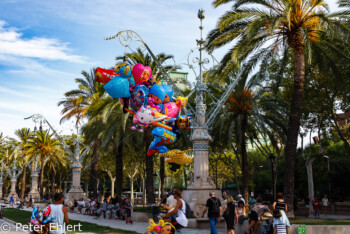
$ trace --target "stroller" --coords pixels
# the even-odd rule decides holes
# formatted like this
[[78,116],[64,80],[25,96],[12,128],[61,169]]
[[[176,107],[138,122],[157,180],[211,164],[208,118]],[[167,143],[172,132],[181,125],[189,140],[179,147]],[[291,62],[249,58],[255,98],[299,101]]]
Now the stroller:
[[25,204],[22,200],[19,205],[16,207],[19,209],[23,209],[23,207]]

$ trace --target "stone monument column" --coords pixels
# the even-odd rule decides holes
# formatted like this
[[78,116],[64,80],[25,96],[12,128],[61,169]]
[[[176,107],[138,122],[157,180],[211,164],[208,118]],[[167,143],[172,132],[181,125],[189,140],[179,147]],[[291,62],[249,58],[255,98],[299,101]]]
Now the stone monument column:
[[11,188],[7,198],[8,202],[13,193],[13,196],[15,200],[18,199],[18,195],[16,191],[16,187],[17,181],[18,176],[20,175],[23,169],[24,168],[17,170],[16,161],[17,163],[16,159],[13,163],[13,168],[11,169],[7,169],[8,173],[9,177],[10,175]]
[[[200,31],[201,29],[201,39],[196,41],[199,46],[200,57],[199,60],[199,75],[196,87],[197,91],[197,95],[195,100],[196,104],[196,118],[193,127],[191,139],[193,143],[194,163],[194,174],[191,178],[191,183],[187,186],[187,190],[183,191],[183,197],[190,205],[194,212],[194,214],[197,218],[202,217],[203,211],[206,205],[206,202],[209,197],[209,192],[216,189],[216,187],[212,179],[209,175],[209,143],[212,139],[208,131],[206,116],[206,106],[205,101],[206,93],[208,89],[207,85],[204,81],[203,74],[203,64],[208,63],[202,58],[205,42],[202,36],[202,29],[203,31],[202,21],[205,17],[204,11],[201,9],[198,13],[198,17],[201,22]],[[221,191],[215,191],[215,196],[221,199],[222,197]]]
[[42,165],[38,166],[38,162],[36,159],[31,166],[30,162],[28,165],[29,169],[30,167],[31,173],[31,189],[28,195],[30,196],[31,195],[35,202],[36,201],[40,201],[41,199],[40,194],[38,188],[38,184],[39,172]]
[[69,201],[73,201],[75,199],[85,198],[85,194],[81,187],[80,183],[81,179],[81,170],[82,166],[80,162],[73,162],[72,167],[72,184],[68,193],[67,194],[67,199],[69,199]]
[[67,202],[72,203],[76,198],[77,200],[81,198],[87,199],[86,198],[85,194],[80,185],[81,179],[81,172],[82,166],[81,162],[87,151],[81,155],[80,150],[80,146],[81,142],[79,138],[75,138],[75,142],[74,157],[72,157],[73,161],[72,164],[72,183],[69,192],[67,193],[66,200]]

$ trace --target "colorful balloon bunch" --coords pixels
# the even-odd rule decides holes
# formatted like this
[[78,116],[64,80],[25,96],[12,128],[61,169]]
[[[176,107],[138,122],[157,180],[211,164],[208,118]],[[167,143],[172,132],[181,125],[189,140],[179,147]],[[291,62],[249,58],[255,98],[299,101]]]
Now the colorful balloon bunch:
[[[40,209],[37,205],[35,206],[34,207],[32,212],[31,221],[27,224],[33,226],[34,233],[47,233],[48,229],[49,231],[49,225],[52,221],[56,219],[56,217],[50,217],[51,209],[50,205],[49,207],[48,205],[44,210]],[[53,229],[53,227],[51,225],[50,229],[54,230]],[[40,231],[40,232],[38,231],[39,229]]]
[[174,234],[176,233],[176,229],[175,228],[171,223],[165,222],[163,221],[165,220],[160,220],[158,224],[157,224],[152,220],[154,219],[149,219],[148,225],[149,223],[149,225],[146,230],[146,233],[166,234]]
[[181,109],[185,107],[188,101],[187,97],[173,97],[174,93],[172,87],[166,84],[161,85],[156,83],[155,76],[152,76],[152,69],[139,63],[133,66],[123,63],[116,66],[116,70],[109,70],[97,68],[95,72],[96,81],[106,84],[103,87],[112,98],[118,98],[123,105],[123,110],[133,115],[133,125],[130,130],[136,130],[140,132],[144,132],[144,128],[150,125],[156,126],[152,132],[154,139],[148,150],[147,155],[150,156],[156,153],[164,153],[168,152],[166,144],[174,143],[178,137],[179,129],[190,129],[191,123],[192,115],[179,115]]

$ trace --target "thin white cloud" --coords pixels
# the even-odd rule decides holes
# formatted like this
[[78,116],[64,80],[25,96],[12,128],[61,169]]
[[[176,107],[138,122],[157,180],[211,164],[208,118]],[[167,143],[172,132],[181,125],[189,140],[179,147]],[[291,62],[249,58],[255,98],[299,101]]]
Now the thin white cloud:
[[0,85],[0,91],[1,93],[5,93],[10,95],[14,95],[20,97],[30,98],[31,96],[32,95],[26,94],[24,93],[16,90],[4,87],[1,87]]
[[21,57],[32,58],[36,58],[50,60],[60,60],[69,62],[80,63],[86,63],[86,58],[82,56],[71,54],[67,43],[63,43],[56,39],[50,38],[44,38],[36,37],[29,39],[23,38],[21,33],[15,28],[8,28],[5,21],[0,21],[0,55],[9,55]]
[[32,79],[35,77],[39,78],[43,77],[47,78],[48,74],[53,74],[60,75],[63,77],[74,77],[74,74],[60,70],[51,69],[34,60],[34,59],[29,58],[25,58],[19,57],[12,55],[1,54],[1,50],[0,52],[0,64],[10,67],[15,67],[13,68],[7,69],[7,71],[13,73],[22,74]]

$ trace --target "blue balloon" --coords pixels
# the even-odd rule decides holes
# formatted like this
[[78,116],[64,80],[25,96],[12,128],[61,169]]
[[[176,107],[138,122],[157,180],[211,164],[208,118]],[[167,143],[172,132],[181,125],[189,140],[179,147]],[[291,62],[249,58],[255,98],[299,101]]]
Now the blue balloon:
[[156,96],[163,102],[166,93],[163,87],[161,86],[163,85],[159,85],[155,84],[157,85],[153,85],[150,89],[149,93],[154,95]]
[[114,78],[106,84],[105,83],[104,88],[107,92],[112,98],[127,98],[131,96],[129,90],[129,81],[126,79],[121,78],[118,76]]
[[131,96],[129,102],[131,108],[135,113],[140,109],[142,105],[146,107],[146,106],[148,103],[148,99],[149,89],[144,85],[136,85],[131,92]]
[[165,91],[165,92],[169,97],[171,102],[173,95],[173,88],[170,86],[166,84],[163,84],[162,86]]

